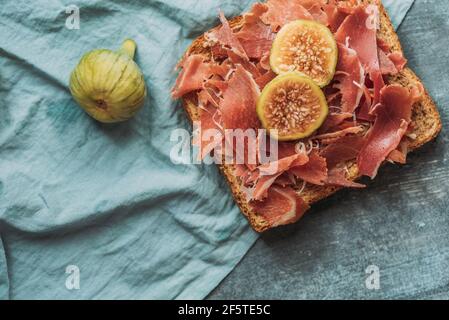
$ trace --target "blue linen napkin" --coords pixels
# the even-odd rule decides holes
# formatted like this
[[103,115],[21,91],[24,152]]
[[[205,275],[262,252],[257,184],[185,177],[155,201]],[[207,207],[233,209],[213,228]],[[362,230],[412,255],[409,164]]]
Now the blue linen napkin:
[[[96,0],[44,1],[4,0],[0,12],[0,99],[2,110],[0,117],[0,299],[202,299],[235,267],[257,238],[234,203],[226,184],[214,166],[176,165],[170,161],[171,133],[177,128],[190,128],[184,113],[170,98],[170,91],[175,79],[174,66],[194,38],[216,24],[219,6],[230,17],[248,9],[254,1],[228,0],[217,2],[205,0],[138,1],[104,1]],[[128,36],[138,43],[137,60],[145,75],[150,94],[143,110],[131,122],[115,125],[102,125],[89,118],[73,101],[67,87],[69,74],[84,52],[100,47],[115,48]],[[413,2],[409,0],[385,1],[397,26]],[[69,29],[73,25],[71,4],[80,9],[80,29]]]

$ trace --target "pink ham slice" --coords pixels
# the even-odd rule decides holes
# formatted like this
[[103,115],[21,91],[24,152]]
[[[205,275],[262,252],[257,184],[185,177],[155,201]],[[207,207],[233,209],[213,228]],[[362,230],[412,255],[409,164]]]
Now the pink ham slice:
[[312,151],[309,156],[310,160],[305,164],[300,166],[295,166],[288,171],[298,178],[306,182],[316,185],[324,185],[328,177],[328,173],[326,159],[320,156],[316,151]]
[[285,188],[274,186],[269,189],[267,198],[263,201],[252,201],[250,204],[254,211],[268,221],[271,227],[275,227],[288,224],[293,223],[299,220],[309,208],[309,207],[297,194],[292,188],[288,187]]
[[340,90],[342,97],[342,103],[341,107],[343,112],[353,113],[359,105],[361,99],[363,94],[363,87],[365,80],[365,73],[356,51],[351,49],[340,43],[338,46],[339,48],[339,58],[337,66],[337,71],[336,79],[340,82],[337,86]]
[[356,159],[365,142],[363,136],[346,136],[339,139],[333,143],[325,147],[321,152],[321,156],[325,158],[329,169],[333,169],[338,165],[350,160]]
[[329,114],[319,131],[320,134],[323,134],[332,132],[340,130],[337,127],[342,124],[345,120],[353,118],[353,114],[351,113],[333,113]]
[[271,70],[256,78],[255,80],[261,90],[263,90],[268,83],[274,79],[277,75],[273,72]]
[[396,163],[402,164],[406,164],[407,160],[408,149],[408,145],[407,141],[402,141],[397,149],[392,151],[387,158],[387,160]]
[[363,131],[363,128],[360,126],[352,126],[341,130],[329,133],[322,134],[314,137],[314,139],[321,140],[323,143],[328,144],[333,142],[337,140],[342,137],[349,136],[347,135],[355,134],[359,133]]
[[275,185],[282,186],[280,187],[295,186],[296,184],[296,180],[292,174],[286,173],[284,173],[284,174],[278,177],[275,182]]
[[346,18],[339,28],[335,35],[337,42],[341,44],[348,44],[348,47],[356,51],[363,66],[369,73],[379,70],[379,62],[377,54],[377,31],[374,25],[372,28],[368,22],[373,18],[367,8],[362,6],[355,9],[353,13]]
[[200,106],[206,106],[210,104],[216,108],[218,108],[220,99],[216,92],[211,88],[209,88],[205,86],[203,86],[203,90],[199,91],[197,95],[198,97],[198,101]]
[[176,99],[181,97],[190,92],[202,89],[204,81],[212,75],[213,71],[209,63],[205,63],[203,55],[191,55],[183,61],[180,67],[182,67],[182,70],[178,77],[175,85],[172,91],[172,97]]
[[357,188],[365,188],[366,186],[362,184],[351,181],[346,177],[347,173],[346,169],[344,168],[334,168],[328,171],[328,178],[326,182],[328,185],[339,186],[337,187]]
[[298,154],[297,153],[293,155],[268,164],[263,165],[258,167],[259,177],[256,184],[254,188],[254,192],[253,197],[256,200],[261,200],[267,197],[269,188],[271,187],[278,177],[280,177],[283,173],[287,171],[292,167],[301,165],[305,165],[309,161],[309,157],[305,154],[302,153]]
[[329,27],[333,33],[335,33],[348,15],[352,13],[354,9],[351,3],[347,1],[340,1],[330,0],[329,3],[324,5],[323,9],[327,16],[328,22]]
[[261,4],[255,4],[252,10],[244,16],[244,22],[240,31],[236,33],[236,36],[240,41],[248,57],[256,59],[261,59],[264,55],[269,54],[275,35],[269,25],[264,24],[260,18],[268,9],[267,7]]
[[401,52],[396,51],[389,54],[388,57],[394,64],[396,68],[399,72],[403,70],[407,63],[407,59],[405,58]]
[[393,62],[383,50],[378,49],[378,54],[379,58],[380,68],[382,75],[394,75],[398,73],[398,70]]
[[232,51],[232,50],[228,49],[226,50],[228,58],[227,61],[228,61],[235,66],[236,65],[240,65],[247,71],[248,71],[251,76],[255,79],[256,79],[261,76],[261,73],[259,69],[256,65],[255,63],[236,54]]
[[301,4],[302,0],[268,0],[266,4],[268,8],[267,12],[262,15],[261,18],[264,23],[271,26],[276,33],[281,27],[290,22],[296,20],[301,19],[310,20],[314,20],[314,18],[308,10],[304,8]]
[[374,178],[377,174],[379,168],[386,159],[388,155],[396,149],[400,143],[410,124],[412,107],[415,101],[413,90],[411,91],[399,85],[391,85],[382,89],[380,103],[372,112],[376,117],[375,123],[368,134],[366,143],[362,149],[358,158],[358,166],[361,174]]
[[[216,148],[222,145],[223,141],[223,136],[222,129],[220,124],[221,120],[219,116],[219,110],[211,105],[207,105],[199,110],[200,115],[200,119],[199,124],[200,126],[198,134],[194,138],[193,145],[200,147],[198,158],[200,160],[202,160],[208,155]],[[209,136],[212,132],[214,136]],[[206,135],[207,131],[208,135]]]
[[206,34],[206,39],[212,42],[220,44],[223,47],[231,48],[233,52],[243,58],[248,59],[248,58],[244,49],[238,38],[236,36],[230,26],[228,21],[222,12],[221,11],[219,16],[222,26]]
[[325,0],[297,0],[298,4],[302,5],[312,16],[314,20],[323,24],[327,26],[329,22],[327,14],[324,10],[324,5],[325,5],[327,1]]
[[223,117],[223,124],[226,129],[252,129],[261,127],[256,111],[256,102],[260,94],[259,87],[252,77],[241,65],[237,65],[236,70],[230,80],[229,79],[228,87],[223,94],[223,98],[220,103],[220,107]]
[[356,51],[362,65],[367,73],[369,73],[371,79],[374,85],[374,96],[373,107],[378,104],[380,97],[380,91],[385,85],[380,68],[380,65],[377,46],[377,31],[375,23],[376,19],[375,13],[371,12],[366,6],[360,6],[355,9],[353,13],[348,16],[341,25],[335,35],[337,42],[341,44],[345,44]]

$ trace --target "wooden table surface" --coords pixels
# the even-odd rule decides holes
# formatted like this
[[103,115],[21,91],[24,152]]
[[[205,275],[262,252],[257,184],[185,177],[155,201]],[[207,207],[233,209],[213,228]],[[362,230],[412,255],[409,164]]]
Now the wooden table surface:
[[[377,179],[370,183],[366,190],[345,190],[315,206],[300,223],[264,234],[237,267],[208,298],[215,299],[378,299],[449,299],[449,200],[448,133],[446,129],[449,123],[449,0],[417,0],[398,31],[411,68],[420,76],[439,108],[445,128],[437,140],[411,155],[407,166],[388,165],[381,170]],[[376,285],[377,267],[379,272],[379,286]],[[371,274],[366,273],[368,266],[375,266],[370,270]]]

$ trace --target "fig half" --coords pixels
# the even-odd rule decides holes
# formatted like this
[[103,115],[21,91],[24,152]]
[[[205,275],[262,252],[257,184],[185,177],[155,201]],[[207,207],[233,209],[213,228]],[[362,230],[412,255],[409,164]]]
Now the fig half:
[[302,139],[310,136],[322,125],[328,114],[328,105],[324,94],[320,88],[309,78],[295,72],[291,72],[278,76],[267,85],[262,92],[257,103],[257,113],[264,128],[267,129],[272,137],[280,141],[292,141]]
[[334,77],[338,58],[338,49],[335,38],[330,30],[325,26],[315,21],[303,20],[296,20],[285,25],[278,33],[273,43],[270,58],[270,63],[271,67],[275,73],[280,74],[293,71],[298,72],[311,78],[318,86],[323,87],[329,84]]

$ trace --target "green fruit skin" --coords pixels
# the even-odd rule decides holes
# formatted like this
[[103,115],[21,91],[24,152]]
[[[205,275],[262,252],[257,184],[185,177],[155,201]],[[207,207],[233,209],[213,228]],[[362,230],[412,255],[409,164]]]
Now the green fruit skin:
[[146,97],[147,91],[143,74],[137,65],[129,54],[122,50],[116,52],[105,49],[94,50],[84,55],[77,66],[72,73],[70,79],[70,90],[73,97],[82,108],[91,116],[98,121],[105,123],[113,123],[125,121],[129,119],[135,115],[143,105]]

